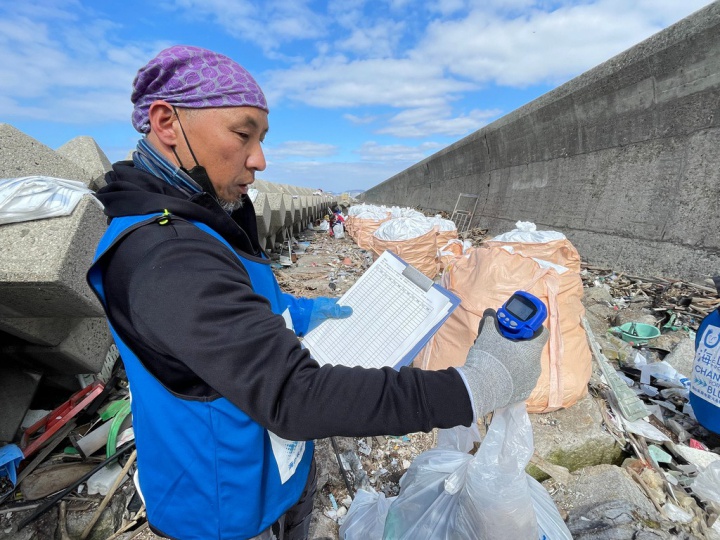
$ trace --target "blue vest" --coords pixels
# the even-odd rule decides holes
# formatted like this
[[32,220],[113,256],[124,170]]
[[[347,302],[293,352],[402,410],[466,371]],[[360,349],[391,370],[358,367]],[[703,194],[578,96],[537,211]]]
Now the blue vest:
[[[313,442],[287,441],[271,433],[226,399],[221,397],[210,401],[184,399],[170,392],[146,369],[136,355],[127,346],[109,323],[112,334],[125,366],[132,394],[133,425],[136,443],[139,481],[151,526],[166,536],[187,540],[240,540],[256,536],[269,527],[299,499],[306,484],[313,454]],[[132,230],[142,226],[162,226],[164,214],[114,218],[98,246],[93,264],[88,272],[88,281],[105,306],[102,270],[108,249]],[[190,221],[223,244],[238,257],[248,273],[254,290],[268,299],[275,314],[283,314],[288,306],[269,265],[250,260],[238,254],[220,235],[203,223]]]

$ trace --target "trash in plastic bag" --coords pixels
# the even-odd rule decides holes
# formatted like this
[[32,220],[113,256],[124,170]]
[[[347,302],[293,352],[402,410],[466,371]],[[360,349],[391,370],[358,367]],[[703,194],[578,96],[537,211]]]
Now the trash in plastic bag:
[[566,239],[565,235],[556,231],[538,231],[536,227],[535,223],[529,222],[518,221],[514,230],[498,235],[491,239],[495,242],[508,242],[531,243],[545,243],[553,241],[562,240]]
[[381,540],[388,510],[395,497],[386,498],[383,493],[371,492],[360,488],[356,494],[348,513],[339,530],[339,539],[344,540]]
[[[386,521],[383,538],[395,540],[471,540],[515,538],[529,539],[538,538],[538,525],[525,470],[533,451],[532,429],[524,403],[519,403],[496,411],[487,434],[474,457],[453,446],[442,446],[425,452],[416,458],[400,482],[400,494],[390,507]],[[458,439],[456,444],[467,444]]]
[[[4,224],[70,215],[85,194],[93,193],[83,182],[43,176],[29,176],[16,178],[0,179],[0,224]],[[93,197],[92,200],[101,207],[101,203]]]
[[381,240],[390,241],[400,241],[414,239],[422,236],[433,230],[434,224],[429,220],[424,218],[406,217],[401,217],[384,222],[374,233],[375,237]]
[[457,231],[457,226],[453,221],[443,218],[438,214],[433,217],[427,219],[438,228],[438,231]]
[[411,217],[424,218],[424,214],[414,209],[407,207],[401,207],[393,206],[390,210],[392,218]]

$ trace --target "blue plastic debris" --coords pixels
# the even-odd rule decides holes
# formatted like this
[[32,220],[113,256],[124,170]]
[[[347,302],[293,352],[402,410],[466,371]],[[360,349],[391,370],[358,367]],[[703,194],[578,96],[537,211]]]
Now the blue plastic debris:
[[8,444],[0,449],[0,477],[9,477],[14,487],[17,480],[17,467],[24,458],[24,454],[19,447],[13,444]]

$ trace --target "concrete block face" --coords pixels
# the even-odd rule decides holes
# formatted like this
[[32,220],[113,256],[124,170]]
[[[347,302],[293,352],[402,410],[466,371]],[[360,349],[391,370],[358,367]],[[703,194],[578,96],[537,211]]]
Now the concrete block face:
[[81,201],[70,216],[61,217],[3,225],[0,229],[0,318],[92,317],[103,315],[101,306],[86,284],[85,274],[92,261],[96,246],[106,227],[106,219],[101,209],[87,195]]
[[273,236],[284,226],[286,210],[282,193],[267,193],[267,199],[271,212],[270,225],[268,231],[268,236]]
[[[540,228],[557,230],[578,239],[581,256],[623,270],[637,272],[643,269],[671,277],[706,276],[716,272],[720,224],[720,197],[716,194],[720,179],[720,34],[720,3],[716,2],[667,29],[367,191],[361,200],[379,204],[397,204],[451,212],[460,193],[478,194],[480,200],[473,225],[489,227],[492,235],[513,228],[516,220],[534,221]],[[662,261],[671,255],[683,260]]]
[[301,216],[301,222],[305,225],[309,222],[310,218],[310,212],[308,199],[308,195],[300,195],[298,199],[300,208]]
[[255,200],[253,204],[256,216],[256,222],[258,230],[258,237],[263,238],[269,234],[270,223],[271,219],[271,212],[266,193],[260,192]]
[[267,182],[263,180],[257,179],[256,178],[252,185],[254,188],[261,192],[267,192],[271,191],[270,184]]
[[294,211],[293,208],[293,199],[291,195],[284,193],[282,195],[284,203],[284,209],[285,209],[283,225],[287,228],[291,228],[293,224]]
[[300,224],[302,220],[302,205],[298,195],[292,195],[292,220],[293,226]]
[[108,349],[113,341],[104,317],[81,319],[62,342],[55,346],[49,347],[29,344],[6,347],[0,350],[5,355],[10,358],[15,357],[19,360],[27,360],[57,373],[72,374],[97,373],[102,369]]
[[105,154],[91,137],[87,136],[78,136],[57,149],[57,153],[75,163],[89,173],[92,177],[94,186],[99,188],[105,186],[104,175],[111,170],[111,164]]
[[58,345],[66,338],[74,326],[78,323],[78,319],[66,318],[2,318],[0,321],[0,331],[6,332],[33,344],[48,346]]
[[0,443],[9,443],[15,440],[15,436],[30,405],[41,380],[40,374],[13,366],[5,365],[0,365],[0,412]]
[[0,178],[9,178],[38,175],[81,181],[88,185],[94,179],[93,175],[72,161],[60,155],[53,150],[25,134],[8,124],[0,124]]

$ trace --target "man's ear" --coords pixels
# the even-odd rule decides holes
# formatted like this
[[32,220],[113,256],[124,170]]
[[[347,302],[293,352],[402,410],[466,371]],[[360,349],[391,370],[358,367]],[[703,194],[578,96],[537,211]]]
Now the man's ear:
[[174,127],[176,117],[172,105],[162,100],[156,100],[150,106],[148,112],[151,132],[156,136],[161,143],[171,148],[177,146],[177,134]]

